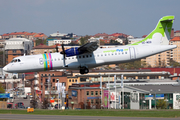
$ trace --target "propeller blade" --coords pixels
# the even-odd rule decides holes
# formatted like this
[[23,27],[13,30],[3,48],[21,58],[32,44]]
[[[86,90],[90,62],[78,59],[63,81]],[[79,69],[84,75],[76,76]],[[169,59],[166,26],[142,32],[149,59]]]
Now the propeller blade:
[[62,45],[62,51],[59,53],[63,54],[64,60],[63,58],[63,63],[65,67],[67,65],[65,63],[66,55],[64,47],[64,44],[62,43],[61,47]]
[[59,52],[57,43],[56,46],[56,52]]

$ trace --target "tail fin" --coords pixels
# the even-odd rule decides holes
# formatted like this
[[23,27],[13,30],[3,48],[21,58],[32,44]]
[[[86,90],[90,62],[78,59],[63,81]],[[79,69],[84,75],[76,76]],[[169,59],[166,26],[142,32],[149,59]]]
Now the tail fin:
[[161,45],[159,44],[163,45],[167,45],[169,44],[170,34],[171,36],[171,31],[174,19],[174,16],[164,16],[164,17],[160,19],[156,27],[147,37],[142,40],[135,43],[129,45],[135,45],[146,44],[150,45],[149,44],[159,45],[157,44]]

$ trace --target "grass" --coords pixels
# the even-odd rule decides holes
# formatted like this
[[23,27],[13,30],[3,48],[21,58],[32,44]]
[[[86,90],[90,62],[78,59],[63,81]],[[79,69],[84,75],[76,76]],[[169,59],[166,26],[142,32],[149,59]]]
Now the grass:
[[42,115],[68,115],[85,116],[108,116],[131,117],[169,117],[173,118],[180,117],[180,110],[115,110],[113,109],[109,110],[105,109],[101,110],[97,109],[83,110],[50,110],[43,110],[35,109],[34,112],[28,114],[26,110],[13,110],[15,109],[9,110],[9,109],[7,110],[0,110],[0,114],[25,114]]

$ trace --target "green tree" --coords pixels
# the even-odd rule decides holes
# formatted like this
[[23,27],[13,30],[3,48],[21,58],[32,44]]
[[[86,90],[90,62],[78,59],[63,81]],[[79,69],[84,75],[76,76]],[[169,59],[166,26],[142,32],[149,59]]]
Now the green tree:
[[88,41],[89,38],[90,40],[90,36],[86,35],[86,36],[80,38],[80,45],[83,45],[87,43]]
[[127,45],[129,40],[128,40],[127,36],[123,42],[125,46],[126,45]]
[[[5,91],[1,83],[0,84],[0,93],[5,93]],[[4,99],[7,100],[4,98],[0,98],[0,101],[4,101]]]
[[158,99],[157,104],[156,105],[157,109],[166,109],[168,105],[169,105],[165,99]]
[[35,41],[36,45],[37,46],[41,44],[42,44],[46,45],[46,41],[48,40],[46,40],[39,39]]
[[111,39],[109,44],[114,44],[118,45],[121,44],[117,41]]
[[180,64],[172,59],[170,59],[170,66],[177,67],[179,67],[180,65]]

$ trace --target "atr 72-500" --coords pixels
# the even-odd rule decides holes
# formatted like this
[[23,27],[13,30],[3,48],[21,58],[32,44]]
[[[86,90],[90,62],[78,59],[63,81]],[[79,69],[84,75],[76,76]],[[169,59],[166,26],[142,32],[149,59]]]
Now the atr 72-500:
[[7,72],[14,72],[18,73],[33,72],[44,71],[48,70],[61,69],[80,70],[80,74],[84,74],[88,73],[90,68],[92,68],[103,65],[113,64],[117,64],[132,61],[159,53],[172,49],[176,48],[176,45],[169,45],[169,41],[172,27],[174,19],[174,16],[163,16],[159,21],[156,27],[147,37],[140,41],[129,45],[116,47],[114,48],[98,48],[98,46],[96,42],[91,42],[79,47],[72,48],[65,50],[64,49],[64,45],[62,45],[62,52],[50,53],[36,55],[32,55],[22,56],[14,58],[11,62],[4,67],[3,70]]

